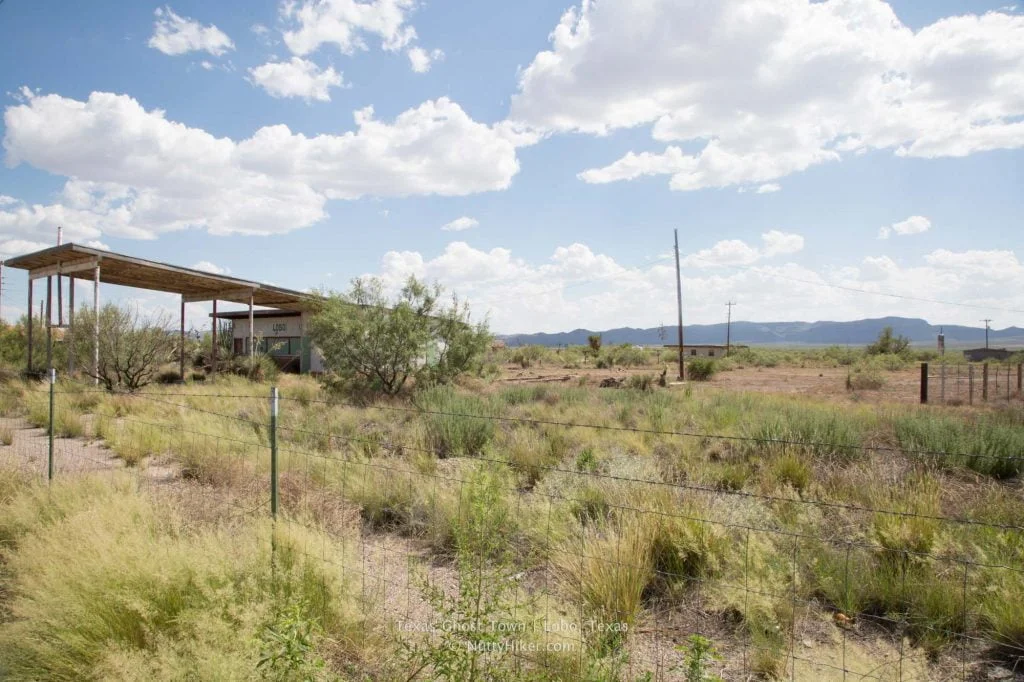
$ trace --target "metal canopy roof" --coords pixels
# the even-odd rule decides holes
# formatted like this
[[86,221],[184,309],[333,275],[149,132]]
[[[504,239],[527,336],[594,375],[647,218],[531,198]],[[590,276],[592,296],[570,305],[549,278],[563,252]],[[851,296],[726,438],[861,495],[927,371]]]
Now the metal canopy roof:
[[304,310],[318,297],[310,294],[237,278],[212,274],[197,270],[68,243],[6,260],[4,266],[27,270],[31,279],[59,274],[92,281],[95,265],[100,265],[100,282],[144,289],[180,294],[188,301],[219,300],[248,304],[251,292],[253,305],[287,310]]

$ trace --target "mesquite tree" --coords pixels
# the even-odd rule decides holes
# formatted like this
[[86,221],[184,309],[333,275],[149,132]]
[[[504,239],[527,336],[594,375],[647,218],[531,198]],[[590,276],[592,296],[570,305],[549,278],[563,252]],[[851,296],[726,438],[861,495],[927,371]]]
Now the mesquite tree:
[[326,294],[309,324],[310,337],[323,357],[326,368],[342,382],[342,388],[354,392],[381,392],[391,395],[401,392],[412,378],[419,386],[447,383],[459,375],[478,367],[492,339],[485,323],[471,324],[468,306],[454,297],[448,307],[439,303],[444,292],[439,285],[429,286],[410,277],[394,301],[388,298],[381,280],[373,278],[355,279],[349,292]]
[[76,313],[72,335],[77,366],[86,375],[96,378],[108,390],[136,391],[153,381],[161,366],[172,360],[177,346],[176,336],[168,331],[172,326],[170,315],[164,315],[143,319],[138,312],[108,303],[99,310],[99,366],[94,372],[93,363],[95,319],[93,311],[84,307]]

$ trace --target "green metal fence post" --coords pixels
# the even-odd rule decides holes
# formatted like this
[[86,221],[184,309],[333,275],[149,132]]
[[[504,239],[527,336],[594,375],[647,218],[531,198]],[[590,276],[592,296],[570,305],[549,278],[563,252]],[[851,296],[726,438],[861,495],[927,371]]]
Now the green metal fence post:
[[271,510],[272,516],[276,521],[278,506],[278,476],[277,457],[278,453],[277,444],[277,423],[279,404],[278,388],[275,386],[271,388],[270,411],[270,431],[269,435],[271,455],[270,469],[271,483]]
[[49,371],[50,375],[49,400],[48,450],[47,470],[48,476],[48,481],[53,480],[54,470],[54,449],[55,403],[55,388],[56,374],[55,369],[51,367]]

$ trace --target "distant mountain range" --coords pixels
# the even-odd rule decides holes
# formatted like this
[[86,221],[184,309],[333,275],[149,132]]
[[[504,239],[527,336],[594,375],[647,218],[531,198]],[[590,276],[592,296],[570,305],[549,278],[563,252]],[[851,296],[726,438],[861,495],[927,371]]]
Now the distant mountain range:
[[[863,345],[874,341],[885,326],[892,326],[895,333],[908,337],[916,345],[935,345],[940,329],[940,325],[933,325],[922,319],[897,317],[887,317],[843,322],[826,321],[812,322],[752,322],[738,321],[732,323],[731,338],[733,344],[764,345]],[[643,345],[674,344],[677,332],[675,326],[647,328],[620,328],[601,331],[578,329],[569,332],[498,335],[509,345],[584,345],[591,334],[600,333],[604,344],[629,343]],[[947,346],[971,347],[984,346],[985,328],[956,325],[942,325]],[[684,325],[684,340],[686,344],[724,344],[726,339],[726,323],[706,325]],[[1024,328],[1010,327],[1005,329],[989,331],[990,345],[994,347],[1024,346]]]

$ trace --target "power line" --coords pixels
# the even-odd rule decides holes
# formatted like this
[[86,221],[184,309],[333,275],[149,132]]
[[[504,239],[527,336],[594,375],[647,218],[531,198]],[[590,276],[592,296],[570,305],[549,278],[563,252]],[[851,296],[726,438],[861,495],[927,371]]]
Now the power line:
[[728,356],[730,354],[731,346],[731,310],[733,306],[738,305],[734,302],[730,301],[725,304],[728,307],[727,322],[726,355]]

